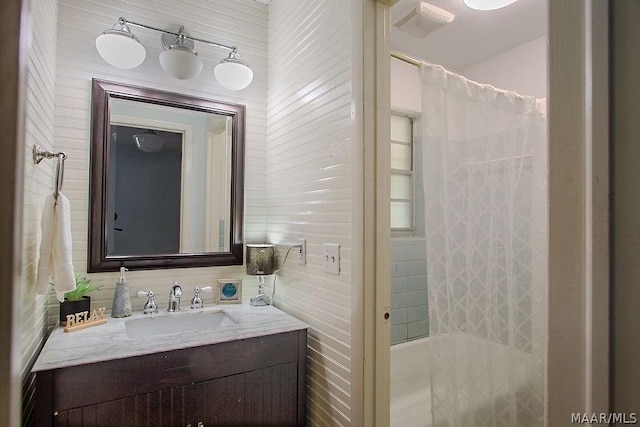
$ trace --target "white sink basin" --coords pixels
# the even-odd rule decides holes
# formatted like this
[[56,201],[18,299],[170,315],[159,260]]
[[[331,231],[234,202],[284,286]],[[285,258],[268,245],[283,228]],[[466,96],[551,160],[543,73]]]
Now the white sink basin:
[[238,323],[238,320],[222,310],[216,311],[208,311],[186,312],[140,319],[132,319],[125,321],[125,327],[126,333],[129,338],[142,338],[161,335],[189,332],[201,330],[208,331],[222,328],[232,326]]

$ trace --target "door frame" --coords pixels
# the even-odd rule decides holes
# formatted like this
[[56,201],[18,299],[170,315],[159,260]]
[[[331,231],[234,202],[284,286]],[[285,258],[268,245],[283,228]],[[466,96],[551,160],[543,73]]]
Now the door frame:
[[352,2],[352,18],[353,38],[352,53],[353,106],[354,116],[352,158],[353,177],[352,188],[353,245],[352,262],[356,267],[352,273],[352,336],[351,421],[354,426],[389,426],[390,418],[389,394],[390,374],[390,268],[390,165],[388,160],[390,151],[390,67],[389,8],[399,0],[362,0]]
[[30,4],[29,0],[2,0],[3,22],[0,32],[5,43],[0,51],[0,63],[3,69],[3,77],[0,81],[0,125],[5,135],[0,140],[0,146],[6,161],[0,171],[0,197],[3,201],[0,211],[0,234],[8,237],[0,240],[0,283],[4,284],[3,297],[6,303],[4,309],[0,311],[0,347],[9,350],[0,352],[0,394],[8,397],[0,401],[0,425],[21,425],[21,402],[20,323],[19,325],[22,275],[22,224],[24,167],[25,157],[24,149],[25,129],[25,97],[27,61],[30,44]]
[[[579,2],[558,2],[547,0],[549,45],[548,50],[548,140],[549,154],[548,299],[545,410],[545,424],[550,426],[569,424],[572,412],[600,413],[609,411],[609,88],[608,45],[609,41],[608,4],[599,0]],[[382,10],[376,11],[374,47],[378,60],[369,63],[375,71],[375,81],[366,83],[380,98],[372,114],[381,119],[377,124],[365,115],[364,132],[371,132],[373,142],[365,140],[364,170],[365,186],[364,222],[375,229],[374,235],[363,234],[365,284],[370,278],[375,285],[364,289],[365,306],[376,308],[365,312],[365,360],[372,360],[374,366],[367,370],[365,365],[364,387],[365,403],[365,420],[372,419],[374,425],[389,425],[388,387],[375,387],[376,384],[389,384],[389,327],[383,320],[390,290],[388,267],[390,262],[387,209],[383,205],[389,198],[389,187],[384,178],[388,162],[382,143],[388,137],[388,123],[381,117],[390,101],[381,95],[388,89],[389,65],[382,57],[389,56],[389,33],[388,10]],[[366,143],[374,153],[367,153]]]
[[549,194],[549,273],[545,421],[548,426],[569,424],[572,413],[609,413],[609,102],[609,65],[608,48],[609,38],[608,3],[597,0],[574,2],[558,2],[549,0],[549,100],[548,104],[549,160],[548,190]]

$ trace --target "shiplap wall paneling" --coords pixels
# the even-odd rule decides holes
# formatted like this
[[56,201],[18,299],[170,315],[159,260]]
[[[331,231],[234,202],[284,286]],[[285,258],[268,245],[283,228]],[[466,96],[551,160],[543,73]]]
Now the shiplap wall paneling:
[[[281,263],[286,250],[300,238],[307,239],[307,265],[297,265],[292,254],[279,275],[276,293],[276,305],[309,323],[308,358],[308,420],[310,425],[342,426],[351,424],[351,266],[352,212],[351,189],[352,185],[351,148],[352,131],[351,44],[351,6],[349,2],[327,1],[298,1],[272,0],[269,7],[269,80],[267,134],[267,240],[278,245]],[[322,243],[336,243],[340,245],[341,265],[340,276],[324,273]]]
[[[266,170],[264,160],[266,155],[267,43],[268,10],[266,5],[250,0],[212,0],[205,2],[177,2],[166,0],[124,2],[116,0],[59,0],[58,39],[55,122],[56,148],[67,152],[64,192],[70,198],[75,270],[84,274],[87,261],[88,207],[91,78],[95,78],[183,93],[201,97],[246,105],[245,241],[249,243],[265,240]],[[254,71],[254,79],[249,87],[241,91],[233,91],[222,88],[213,77],[213,66],[229,52],[196,41],[196,49],[205,64],[201,75],[189,81],[173,79],[160,68],[158,57],[162,50],[159,32],[131,27],[147,50],[146,60],[139,67],[129,70],[117,69],[104,62],[97,53],[94,42],[97,35],[114,24],[120,16],[149,25],[164,28],[173,23],[183,24],[192,36],[236,46]],[[127,273],[133,296],[139,290],[154,289],[161,304],[173,280],[177,281],[186,289],[196,285],[214,284],[218,278],[244,277],[244,268],[240,266],[229,267],[134,271]],[[90,274],[93,283],[105,286],[92,297],[95,305],[111,306],[117,273]],[[255,289],[255,279],[245,280],[245,294],[250,295]],[[143,299],[133,298],[133,310],[142,310]],[[58,308],[50,310],[50,322],[55,322]],[[57,305],[54,297],[49,297],[52,308]],[[211,296],[205,295],[205,304]]]
[[31,33],[29,54],[27,63],[25,133],[24,147],[23,228],[22,278],[20,306],[20,356],[23,402],[22,414],[24,422],[28,422],[33,412],[34,403],[32,399],[34,386],[30,370],[39,349],[45,339],[47,327],[47,298],[43,295],[36,295],[35,286],[39,249],[42,237],[41,228],[42,209],[46,198],[53,191],[54,181],[53,177],[55,161],[47,160],[37,165],[33,164],[31,150],[36,143],[46,150],[54,150],[54,129],[57,9],[56,0],[41,0],[31,3]]
[[42,0],[32,4],[31,23],[32,33],[27,74],[24,171],[24,201],[23,228],[24,232],[23,249],[23,277],[21,313],[21,358],[23,369],[28,369],[36,351],[42,342],[45,331],[45,311],[46,297],[35,294],[36,273],[41,239],[41,222],[42,210],[46,197],[53,192],[55,160],[44,160],[38,165],[33,165],[31,149],[36,143],[46,150],[54,150],[54,116],[56,49],[56,31],[57,9],[55,0]]

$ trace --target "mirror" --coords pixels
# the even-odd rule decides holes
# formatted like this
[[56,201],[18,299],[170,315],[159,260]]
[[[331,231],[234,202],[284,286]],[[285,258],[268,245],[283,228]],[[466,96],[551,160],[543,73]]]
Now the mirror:
[[92,79],[92,131],[90,177],[90,211],[88,272],[118,271],[121,266],[137,269],[238,265],[243,264],[243,234],[244,132],[245,106],[220,102],[168,92]]

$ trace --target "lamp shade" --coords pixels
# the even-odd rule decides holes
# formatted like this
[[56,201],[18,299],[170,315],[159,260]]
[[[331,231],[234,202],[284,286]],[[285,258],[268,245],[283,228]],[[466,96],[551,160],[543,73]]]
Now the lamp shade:
[[203,67],[203,63],[198,57],[196,52],[181,45],[172,45],[169,49],[165,50],[160,54],[159,59],[162,68],[169,74],[175,78],[182,80],[187,80],[196,77],[201,71]]
[[275,249],[273,245],[267,244],[247,244],[246,249],[246,271],[248,275],[258,276],[275,274]]
[[243,61],[240,55],[236,52],[231,52],[228,57],[223,59],[214,69],[214,74],[219,83],[225,88],[233,90],[240,90],[246,88],[251,82],[253,78],[253,72],[246,62]]
[[126,25],[122,24],[115,24],[121,28],[114,28],[104,31],[101,35],[96,38],[96,48],[101,57],[108,63],[113,66],[124,69],[130,69],[139,66],[144,60],[146,56],[146,51],[137,38],[130,31]]

